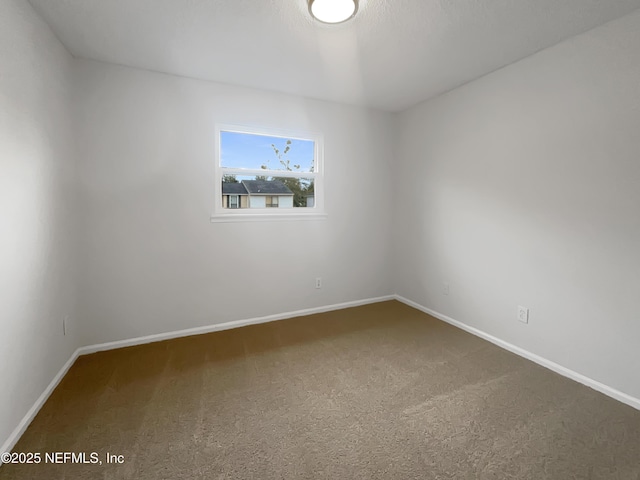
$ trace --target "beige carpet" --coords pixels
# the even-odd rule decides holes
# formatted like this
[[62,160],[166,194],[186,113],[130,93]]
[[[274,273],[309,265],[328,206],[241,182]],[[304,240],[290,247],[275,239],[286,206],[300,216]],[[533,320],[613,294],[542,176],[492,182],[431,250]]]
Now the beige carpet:
[[0,467],[0,479],[473,479],[640,479],[640,412],[399,303],[389,302],[238,329],[95,354],[79,358],[13,450],[19,452],[87,452],[97,452],[101,461],[107,452],[124,456],[124,464],[71,464],[7,465]]

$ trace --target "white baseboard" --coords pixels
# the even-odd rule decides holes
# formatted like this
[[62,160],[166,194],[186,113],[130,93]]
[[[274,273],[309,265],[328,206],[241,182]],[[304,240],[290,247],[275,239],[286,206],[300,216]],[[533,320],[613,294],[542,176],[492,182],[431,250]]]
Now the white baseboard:
[[100,344],[82,347],[78,350],[80,355],[90,354],[96,352],[143,344],[189,336],[209,333],[231,329],[251,325],[264,323],[291,318],[326,312],[391,300],[397,298],[393,295],[371,298],[331,305],[300,310],[265,316],[233,321],[193,328],[146,336]]
[[0,453],[11,451],[24,432],[42,407],[61,380],[79,356],[102,351],[143,344],[176,338],[225,330],[256,324],[264,323],[291,318],[376,303],[395,299],[394,295],[385,296],[365,299],[283,313],[228,322],[158,334],[88,346],[78,348],[64,365],[1,447]]
[[389,295],[380,297],[365,299],[265,316],[210,325],[112,342],[78,348],[60,370],[8,438],[0,448],[0,453],[10,451],[22,435],[61,380],[79,356],[96,352],[149,343],[176,338],[207,333],[308,315],[376,303],[395,299],[405,304],[488,341],[564,376],[590,387],[625,404],[640,410],[640,400],[530,352],[419,304],[399,295]]
[[491,335],[431,309],[423,306],[406,298],[399,295],[394,295],[395,299],[405,304],[461,329],[488,341],[502,348],[534,362],[559,374],[578,382],[632,407],[636,409],[640,410],[640,399],[634,397],[583,375],[547,359]]
[[[18,441],[44,404],[78,357],[80,349],[77,349],[59,371],[34,404],[0,448],[0,453],[6,452],[10,452]],[[3,464],[0,458],[0,466]]]

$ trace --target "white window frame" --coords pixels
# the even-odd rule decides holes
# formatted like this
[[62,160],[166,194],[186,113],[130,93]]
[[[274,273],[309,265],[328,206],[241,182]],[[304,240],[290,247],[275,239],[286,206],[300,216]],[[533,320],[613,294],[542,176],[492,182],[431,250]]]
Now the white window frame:
[[[260,221],[289,220],[314,220],[327,218],[324,208],[324,136],[319,133],[227,124],[215,124],[215,150],[214,173],[214,210],[211,218],[211,222]],[[230,168],[223,168],[221,164],[221,135],[222,131],[277,137],[285,139],[310,140],[314,142],[314,173],[304,172],[273,170]],[[254,209],[248,208],[244,209],[240,208],[236,209],[223,208],[222,195],[222,179],[224,174],[246,176],[260,176],[265,175],[272,176],[302,178],[314,178],[314,207],[274,208]]]

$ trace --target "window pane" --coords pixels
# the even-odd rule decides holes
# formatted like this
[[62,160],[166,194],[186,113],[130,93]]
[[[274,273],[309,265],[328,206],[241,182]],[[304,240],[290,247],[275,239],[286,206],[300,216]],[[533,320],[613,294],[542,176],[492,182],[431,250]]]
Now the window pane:
[[314,164],[315,142],[311,140],[307,140],[225,131],[221,131],[221,166],[225,168],[256,169],[278,170],[298,172],[313,172]]
[[276,208],[280,205],[278,201],[279,197],[277,196],[267,196],[266,199],[266,207]]
[[[302,208],[315,206],[315,190],[314,179],[303,178],[235,175],[225,174],[222,181],[222,203],[224,208],[237,208],[241,209],[248,208]],[[233,197],[238,198],[235,204]]]

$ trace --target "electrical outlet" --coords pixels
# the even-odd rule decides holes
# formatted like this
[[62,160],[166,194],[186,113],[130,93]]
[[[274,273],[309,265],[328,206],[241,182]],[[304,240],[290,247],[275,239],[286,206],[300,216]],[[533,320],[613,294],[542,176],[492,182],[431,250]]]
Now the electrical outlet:
[[321,289],[322,287],[322,277],[316,277],[315,284],[315,288],[317,289]]
[[449,289],[450,291],[449,283],[447,282],[443,282],[442,285],[442,294],[445,295],[449,295]]
[[518,306],[518,319],[519,321],[524,323],[528,323],[529,317],[529,308],[521,306]]

